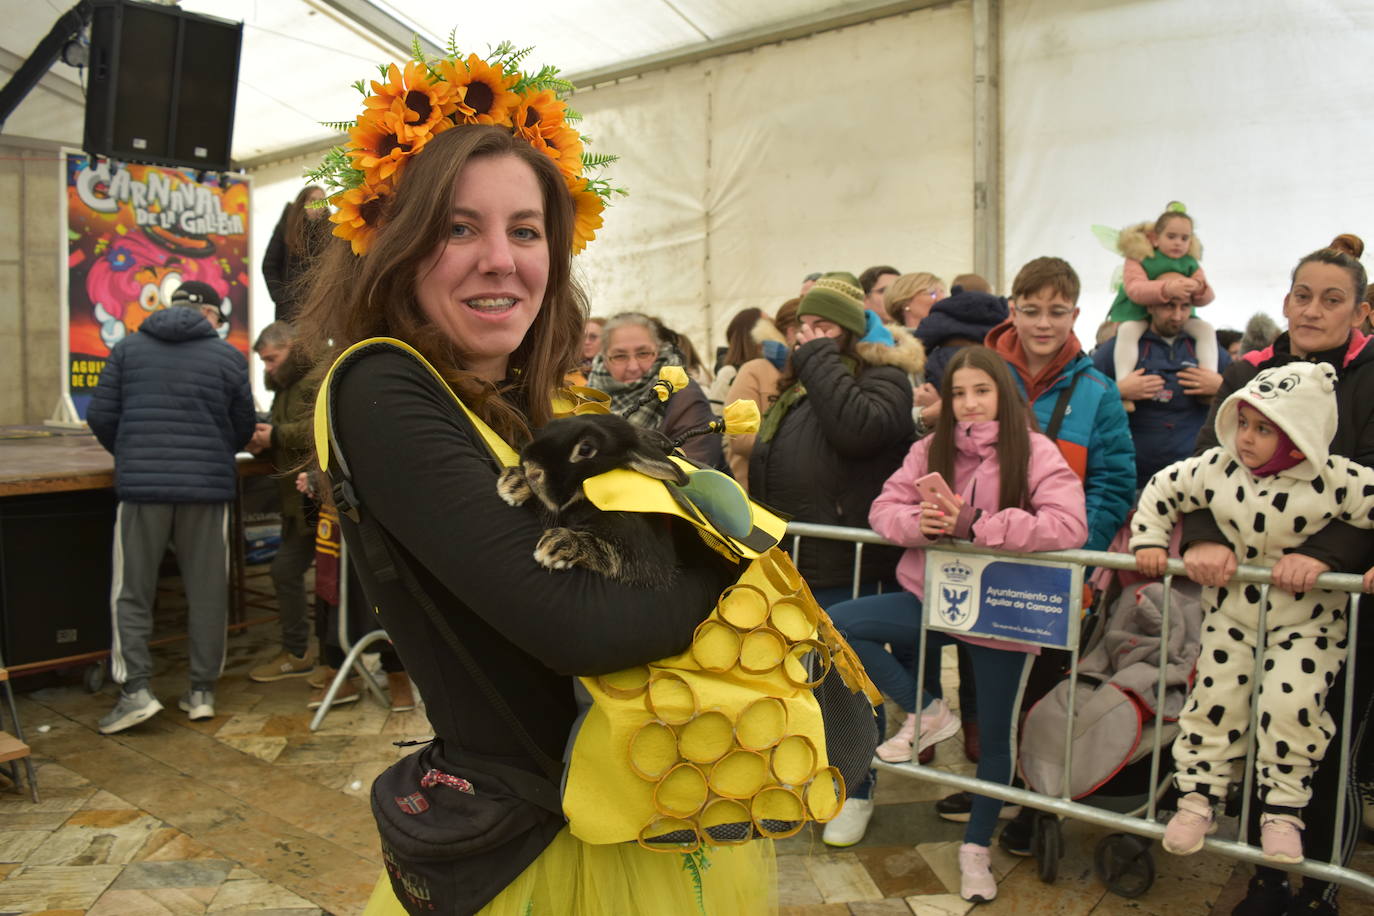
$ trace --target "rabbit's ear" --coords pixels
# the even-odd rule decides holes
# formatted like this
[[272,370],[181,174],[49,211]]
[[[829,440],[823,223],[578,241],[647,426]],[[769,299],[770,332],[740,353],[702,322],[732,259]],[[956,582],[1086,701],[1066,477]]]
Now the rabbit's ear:
[[642,444],[630,453],[628,467],[647,476],[681,485],[687,483],[687,477],[680,467],[669,459],[665,454],[646,447]]

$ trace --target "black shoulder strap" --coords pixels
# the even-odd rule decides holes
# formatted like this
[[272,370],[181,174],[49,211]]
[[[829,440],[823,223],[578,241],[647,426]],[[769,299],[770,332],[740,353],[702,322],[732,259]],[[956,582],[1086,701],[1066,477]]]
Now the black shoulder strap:
[[1057,440],[1059,431],[1061,427],[1072,397],[1082,373],[1076,373],[1073,377],[1069,386],[1061,392],[1057,400],[1048,426],[1045,435],[1052,440]]
[[[415,576],[402,550],[391,535],[360,505],[336,435],[331,411],[328,421],[328,443],[334,459],[328,473],[333,484],[332,491],[339,513],[354,521],[360,534],[365,563],[380,583],[399,581],[422,610],[480,690],[484,698],[500,715],[545,775],[541,777],[523,770],[483,760],[474,767],[491,772],[528,800],[562,817],[561,792],[562,765],[547,754],[533,739],[508,704],[464,645]],[[332,408],[332,392],[325,392],[320,404],[327,409]],[[339,376],[335,372],[329,385]]]

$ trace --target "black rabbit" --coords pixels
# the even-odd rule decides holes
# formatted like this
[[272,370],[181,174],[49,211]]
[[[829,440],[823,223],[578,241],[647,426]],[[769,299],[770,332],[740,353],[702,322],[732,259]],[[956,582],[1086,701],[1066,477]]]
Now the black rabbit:
[[658,431],[638,428],[616,414],[592,414],[553,420],[520,453],[521,464],[504,470],[497,483],[498,494],[512,506],[521,506],[533,496],[548,526],[535,548],[534,559],[546,568],[556,570],[579,565],[617,581],[641,587],[666,588],[672,584],[678,562],[673,529],[666,518],[644,513],[601,511],[583,495],[582,481],[617,468],[627,468],[679,485],[687,482],[686,474],[666,456],[672,451],[672,442]]

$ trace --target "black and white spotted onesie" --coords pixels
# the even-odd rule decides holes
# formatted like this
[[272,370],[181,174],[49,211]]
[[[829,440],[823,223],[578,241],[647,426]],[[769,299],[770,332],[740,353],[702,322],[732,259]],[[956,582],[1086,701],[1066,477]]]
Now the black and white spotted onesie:
[[[1337,424],[1334,370],[1326,364],[1295,363],[1263,370],[1218,409],[1216,425],[1220,446],[1160,470],[1144,488],[1132,525],[1131,549],[1168,546],[1172,527],[1182,513],[1209,508],[1244,564],[1271,566],[1334,518],[1362,528],[1374,528],[1374,471],[1328,452]],[[1345,660],[1348,595],[1319,589],[1294,595],[1271,588],[1262,679],[1258,689],[1257,779],[1266,808],[1296,812],[1308,804],[1312,775],[1335,731],[1326,709],[1326,693]],[[1174,745],[1177,787],[1222,799],[1246,750],[1261,594],[1259,585],[1233,583],[1203,590],[1204,624],[1195,684],[1179,720],[1181,731]],[[1242,400],[1261,412],[1290,437],[1305,460],[1273,475],[1255,476],[1236,456],[1237,413]]]

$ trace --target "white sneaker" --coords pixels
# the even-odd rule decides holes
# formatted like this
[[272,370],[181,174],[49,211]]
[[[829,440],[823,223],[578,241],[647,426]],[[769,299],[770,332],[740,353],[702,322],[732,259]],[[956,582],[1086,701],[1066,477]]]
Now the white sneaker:
[[212,719],[215,715],[214,706],[214,692],[207,690],[199,690],[193,689],[188,691],[178,701],[179,708],[188,713],[188,718],[193,721]]
[[115,706],[98,721],[98,732],[108,735],[119,732],[148,719],[163,709],[162,705],[145,686],[131,695],[121,691]]
[[825,844],[834,847],[849,847],[862,841],[874,810],[872,799],[849,798],[845,801],[840,812],[824,826],[822,839]]

